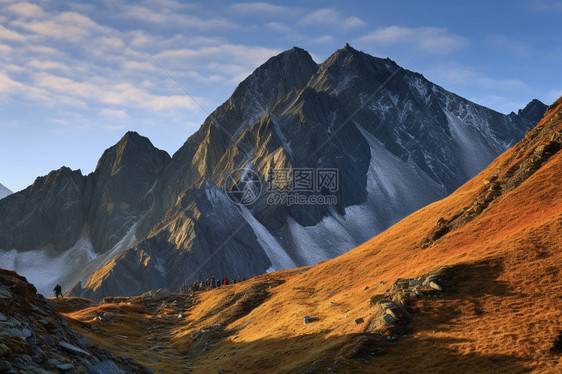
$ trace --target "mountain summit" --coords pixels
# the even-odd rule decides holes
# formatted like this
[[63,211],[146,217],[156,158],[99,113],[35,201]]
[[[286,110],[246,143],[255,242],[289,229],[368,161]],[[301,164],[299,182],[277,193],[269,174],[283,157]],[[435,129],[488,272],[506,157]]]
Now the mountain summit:
[[[483,169],[496,157],[521,139],[538,119],[541,104],[535,101],[517,114],[504,115],[471,102],[428,81],[420,74],[403,69],[391,60],[373,57],[346,45],[318,66],[303,49],[294,48],[269,59],[242,82],[227,101],[216,109],[170,159],[138,135],[129,133],[115,146],[105,152],[95,172],[87,177],[77,177],[78,191],[84,192],[72,209],[82,211],[62,246],[54,249],[64,253],[73,240],[82,239],[91,244],[95,259],[86,270],[67,270],[65,287],[73,280],[89,280],[75,283],[72,294],[98,298],[111,295],[131,295],[162,287],[177,289],[184,284],[214,276],[234,278],[248,277],[268,271],[310,265],[339,255],[370,238],[419,208],[446,196]],[[318,186],[318,173],[332,171],[332,184],[303,191],[286,190],[294,185],[284,184],[285,194],[301,197],[301,203],[274,202],[275,191],[267,191],[273,175],[303,171],[312,172]],[[35,204],[27,204],[29,191],[8,203],[0,200],[0,211],[22,212],[4,223],[0,217],[1,249],[31,250],[33,245],[13,246],[18,241],[13,228],[28,224],[24,217],[36,215]],[[230,199],[234,178],[248,178],[250,171],[263,186],[252,205],[238,205]],[[55,234],[47,229],[39,244],[46,245]]]

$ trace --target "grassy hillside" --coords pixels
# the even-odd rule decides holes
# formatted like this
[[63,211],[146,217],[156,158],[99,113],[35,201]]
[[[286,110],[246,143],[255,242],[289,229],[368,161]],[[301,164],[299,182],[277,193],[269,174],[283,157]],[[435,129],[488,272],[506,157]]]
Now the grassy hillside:
[[[562,104],[560,100],[549,109],[545,118],[521,142],[498,158],[489,167],[450,196],[411,215],[376,237],[338,258],[310,267],[268,274],[238,284],[192,295],[175,295],[157,302],[139,297],[114,299],[86,308],[68,306],[72,299],[56,302],[74,327],[93,341],[117,354],[128,356],[160,373],[192,372],[197,373],[227,373],[406,372],[410,373],[449,372],[475,373],[562,372],[560,344],[562,325],[562,177]],[[421,297],[408,297],[400,302],[413,317],[410,323],[397,323],[375,327],[374,319],[380,318],[380,301],[398,279],[413,279],[432,272],[439,273],[442,292],[422,288]],[[115,319],[93,320],[106,309],[117,314]],[[304,316],[313,317],[310,323],[304,324]]]

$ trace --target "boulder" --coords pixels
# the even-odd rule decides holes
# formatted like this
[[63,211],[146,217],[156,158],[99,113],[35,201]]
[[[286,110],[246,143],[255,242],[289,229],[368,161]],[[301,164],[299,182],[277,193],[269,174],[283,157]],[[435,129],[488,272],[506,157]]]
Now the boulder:
[[156,301],[160,301],[168,298],[173,295],[172,294],[170,291],[164,288],[160,288],[162,289],[158,289],[152,296],[152,300]]
[[104,312],[102,316],[103,316],[103,319],[109,320],[113,319],[117,317],[116,313],[110,312]]
[[60,347],[69,352],[72,353],[86,357],[90,357],[92,355],[91,354],[76,346],[66,342],[62,341],[58,343]]
[[439,285],[434,281],[430,281],[428,285],[434,290],[438,291],[442,291],[442,287]]

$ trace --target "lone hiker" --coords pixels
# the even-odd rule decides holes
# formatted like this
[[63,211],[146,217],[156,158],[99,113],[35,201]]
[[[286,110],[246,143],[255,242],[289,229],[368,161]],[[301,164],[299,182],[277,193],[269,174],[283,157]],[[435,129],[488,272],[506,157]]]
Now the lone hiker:
[[64,297],[62,293],[62,288],[58,283],[53,290],[57,299],[58,299],[60,294],[61,298],[65,298]]

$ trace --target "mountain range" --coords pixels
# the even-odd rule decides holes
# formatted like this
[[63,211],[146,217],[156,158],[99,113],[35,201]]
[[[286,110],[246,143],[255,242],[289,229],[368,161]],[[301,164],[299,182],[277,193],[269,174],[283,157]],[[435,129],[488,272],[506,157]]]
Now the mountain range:
[[[504,115],[464,99],[427,80],[423,75],[402,68],[391,60],[373,57],[346,45],[318,66],[307,52],[296,47],[268,60],[240,84],[229,99],[216,109],[173,156],[155,148],[149,140],[131,131],[102,155],[94,172],[86,176],[64,167],[36,180],[33,185],[0,201],[0,264],[24,274],[43,292],[49,292],[55,282],[71,289],[69,294],[96,299],[115,295],[128,296],[164,287],[174,290],[211,276],[235,278],[250,277],[270,271],[316,264],[354,248],[423,206],[447,196],[522,138],[541,118],[547,107],[535,99],[517,113]],[[306,198],[330,198],[330,204],[303,204],[271,203],[273,174],[311,172],[317,178],[319,171],[337,171],[336,185],[298,192]],[[276,187],[287,195],[295,196],[295,185],[288,180]],[[240,204],[240,192],[253,192],[251,204]],[[248,175],[256,176],[237,190]]]
[[43,299],[25,279],[12,272],[0,269],[0,367],[6,372],[53,370],[73,370],[97,373],[232,373],[364,373],[383,372],[406,373],[556,373],[562,371],[561,286],[562,231],[562,97],[547,109],[545,117],[515,145],[495,159],[488,167],[445,198],[420,209],[368,241],[338,257],[316,265],[264,274],[238,283],[205,291],[177,294],[163,289],[132,297],[108,297],[99,302],[81,298]]

